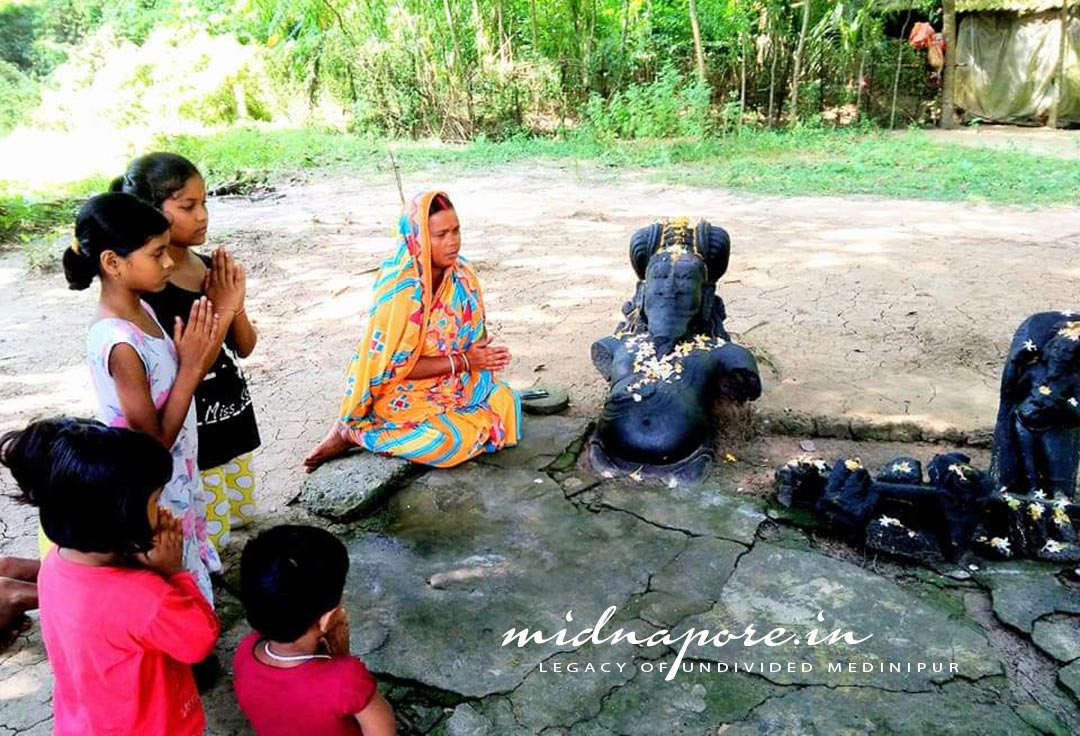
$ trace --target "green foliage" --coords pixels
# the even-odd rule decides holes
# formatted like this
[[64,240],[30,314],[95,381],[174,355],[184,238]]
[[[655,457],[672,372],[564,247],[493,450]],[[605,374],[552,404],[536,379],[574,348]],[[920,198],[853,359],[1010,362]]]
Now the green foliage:
[[36,32],[38,15],[36,6],[23,2],[0,2],[0,61],[13,65],[24,73],[29,73],[33,68],[34,51],[33,44]]
[[[143,48],[164,36],[175,36],[179,50],[197,30],[249,47],[272,79],[271,89],[290,104],[268,98],[266,84],[211,84],[200,99],[184,98],[180,117],[208,125],[230,124],[243,117],[333,124],[358,133],[465,140],[483,136],[500,141],[523,132],[548,132],[583,121],[592,134],[606,140],[705,135],[749,124],[780,125],[785,114],[806,123],[828,113],[833,119],[854,120],[854,113],[836,114],[838,107],[855,107],[882,122],[888,120],[891,87],[880,13],[861,0],[810,0],[811,23],[797,80],[791,80],[801,10],[786,0],[696,0],[706,70],[699,80],[688,0],[16,0],[0,1],[0,54],[38,80],[68,82],[74,65],[92,71],[108,61],[88,59],[88,50],[100,49],[100,37]],[[926,117],[919,103],[935,95],[908,64],[911,68],[904,120]],[[129,111],[112,115],[111,122],[124,125],[145,120],[151,108],[136,94],[120,98]],[[153,97],[158,86],[169,87],[169,74],[156,67],[148,80],[133,72],[127,90]],[[801,92],[799,110],[791,110],[787,100],[796,81]],[[739,92],[739,115],[724,107],[733,91]],[[863,95],[858,77],[864,66],[868,83]],[[661,96],[673,90],[676,100]]]
[[37,105],[39,98],[37,84],[13,64],[0,60],[0,134],[4,134],[21,122],[26,115]]
[[582,118],[582,132],[601,141],[679,137],[707,137],[712,131],[711,91],[707,84],[698,80],[690,81],[675,68],[668,65],[652,83],[632,84],[605,100],[597,93],[590,96]]
[[67,62],[57,69],[35,117],[39,127],[70,131],[80,125],[98,122],[121,128],[149,128],[157,133],[181,128],[193,122],[205,127],[234,123],[242,119],[268,121],[284,105],[262,63],[258,49],[243,45],[230,35],[214,36],[187,28],[160,27],[140,46],[113,34],[110,26],[102,26],[75,48]]

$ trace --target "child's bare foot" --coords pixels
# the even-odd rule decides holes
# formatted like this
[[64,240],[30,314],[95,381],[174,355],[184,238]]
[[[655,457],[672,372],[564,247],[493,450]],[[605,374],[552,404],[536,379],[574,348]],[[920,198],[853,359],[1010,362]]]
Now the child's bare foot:
[[344,453],[352,446],[335,425],[324,438],[308,455],[303,462],[307,472],[312,472],[325,462]]

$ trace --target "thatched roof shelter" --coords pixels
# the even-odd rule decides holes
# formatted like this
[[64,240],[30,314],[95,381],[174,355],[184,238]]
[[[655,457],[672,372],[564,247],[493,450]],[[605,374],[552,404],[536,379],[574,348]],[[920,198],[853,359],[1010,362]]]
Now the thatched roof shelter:
[[[1025,124],[1080,124],[1080,0],[954,0],[955,15],[958,19],[955,49],[955,104],[968,119]],[[880,8],[893,11],[920,7],[912,0],[887,0]]]

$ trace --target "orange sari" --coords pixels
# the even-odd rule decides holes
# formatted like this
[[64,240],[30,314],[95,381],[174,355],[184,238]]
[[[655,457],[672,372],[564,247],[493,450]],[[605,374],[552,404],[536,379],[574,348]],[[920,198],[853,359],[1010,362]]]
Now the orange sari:
[[520,439],[520,399],[508,385],[495,379],[489,370],[471,371],[425,379],[406,379],[419,357],[438,357],[465,351],[485,335],[485,316],[479,279],[462,257],[445,273],[437,294],[431,291],[431,251],[428,224],[431,201],[439,192],[426,192],[415,197],[400,221],[397,252],[383,263],[376,279],[374,301],[365,335],[356,348],[346,372],[346,387],[339,416],[353,442],[370,451],[402,457],[414,462],[437,467],[452,467],[480,454],[515,445]]

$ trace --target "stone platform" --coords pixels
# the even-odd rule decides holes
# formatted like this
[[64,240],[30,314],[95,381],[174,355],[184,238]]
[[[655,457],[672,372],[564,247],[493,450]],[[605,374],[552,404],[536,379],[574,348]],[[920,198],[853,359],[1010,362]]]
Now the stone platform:
[[[721,475],[699,487],[648,486],[593,477],[575,462],[589,423],[581,418],[527,417],[522,446],[449,470],[408,478],[362,520],[332,526],[349,548],[352,563],[345,601],[351,616],[353,650],[368,663],[399,716],[399,733],[480,736],[541,733],[568,736],[849,733],[1062,734],[1080,732],[1080,637],[1076,634],[1080,599],[1073,578],[1048,564],[976,562],[934,570],[869,558],[811,527],[814,521],[728,486]],[[760,636],[779,626],[804,637],[811,627],[873,636],[861,644],[745,646],[740,642],[689,647],[678,674],[666,681],[681,645],[586,644],[577,649],[554,642],[501,646],[509,628],[573,635],[593,625],[609,606],[617,609],[602,632],[632,631],[642,638],[665,629],[678,638],[689,629],[741,633],[752,624]],[[0,734],[48,734],[51,680],[36,626],[0,658]],[[226,675],[205,697],[211,734],[249,734]],[[248,629],[230,592],[224,587],[218,597],[225,630],[219,651],[225,663]],[[356,455],[326,477],[359,477],[364,455]],[[908,664],[946,662],[956,667],[906,672]],[[905,672],[889,672],[889,663],[901,663]]]

